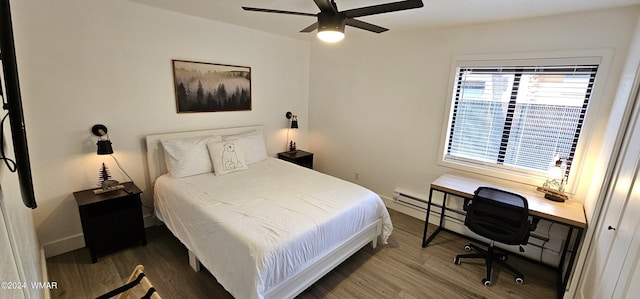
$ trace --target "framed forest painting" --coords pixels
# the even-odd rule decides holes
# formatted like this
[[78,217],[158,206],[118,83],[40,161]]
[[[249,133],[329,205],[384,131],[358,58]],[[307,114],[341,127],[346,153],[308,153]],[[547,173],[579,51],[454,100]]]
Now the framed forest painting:
[[177,60],[173,60],[173,69],[177,111],[179,113],[208,112],[231,111],[248,111],[252,109],[251,88],[251,68],[249,67],[197,62]]

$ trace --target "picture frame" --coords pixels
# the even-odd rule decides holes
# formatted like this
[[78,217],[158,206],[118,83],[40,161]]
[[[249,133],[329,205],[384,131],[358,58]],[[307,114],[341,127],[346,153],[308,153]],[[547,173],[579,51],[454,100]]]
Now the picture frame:
[[172,60],[177,113],[217,112],[226,111],[252,111],[251,83],[251,67],[180,60]]

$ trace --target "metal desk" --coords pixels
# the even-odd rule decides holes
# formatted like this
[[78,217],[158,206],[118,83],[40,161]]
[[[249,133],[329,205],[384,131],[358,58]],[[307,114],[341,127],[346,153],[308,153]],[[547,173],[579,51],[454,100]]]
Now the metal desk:
[[[562,253],[558,268],[557,283],[558,299],[563,297],[576,257],[584,230],[587,226],[583,204],[571,201],[556,202],[545,199],[542,194],[534,190],[502,186],[493,182],[454,174],[445,174],[431,183],[423,236],[422,247],[426,247],[443,228],[447,195],[453,195],[465,198],[473,198],[474,192],[479,186],[488,186],[502,189],[517,193],[527,198],[530,215],[568,226],[569,228],[566,239],[562,249]],[[440,222],[436,230],[427,237],[427,232],[431,210],[433,193],[435,190],[444,193],[440,214]],[[570,251],[568,249],[575,232],[575,241]],[[567,257],[568,253],[570,256],[567,263]]]

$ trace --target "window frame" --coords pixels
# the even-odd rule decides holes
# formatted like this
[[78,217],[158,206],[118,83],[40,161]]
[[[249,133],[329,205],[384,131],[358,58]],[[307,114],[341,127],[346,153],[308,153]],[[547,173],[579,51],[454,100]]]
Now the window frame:
[[602,96],[605,87],[604,80],[608,72],[613,50],[605,49],[595,49],[593,50],[585,50],[531,53],[492,54],[470,55],[462,55],[453,57],[448,81],[449,85],[445,105],[445,110],[439,148],[438,165],[445,167],[513,181],[534,186],[541,186],[547,177],[538,172],[512,168],[494,163],[487,163],[470,159],[447,159],[447,149],[449,145],[451,123],[454,110],[455,96],[458,79],[458,67],[478,67],[501,66],[505,67],[537,65],[553,66],[558,65],[598,65],[588,109],[586,113],[569,175],[570,179],[565,189],[566,193],[574,194],[581,176],[581,171],[584,166],[588,148],[594,130],[598,112],[602,103]]

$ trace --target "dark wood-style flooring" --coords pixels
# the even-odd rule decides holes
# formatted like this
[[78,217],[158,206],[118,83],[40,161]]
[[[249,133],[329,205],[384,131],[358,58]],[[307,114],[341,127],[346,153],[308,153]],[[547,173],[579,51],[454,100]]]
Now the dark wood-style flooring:
[[[459,265],[452,263],[456,254],[464,253],[464,246],[469,240],[444,231],[437,236],[427,248],[420,247],[424,221],[390,210],[395,229],[387,245],[379,244],[376,250],[367,245],[301,294],[297,298],[495,298],[555,298],[555,270],[511,256],[508,262],[524,273],[526,282],[522,285],[516,284],[512,275],[498,267],[494,271],[493,285],[488,287],[482,286],[481,281],[485,274],[484,263],[480,260],[468,260]],[[107,255],[99,256],[97,263],[92,265],[87,248],[77,250],[47,259],[49,280],[58,282],[58,288],[51,291],[51,298],[94,298],[123,284],[137,264],[144,265],[146,275],[163,298],[232,298],[206,269],[195,273],[188,264],[187,249],[163,226],[147,228],[148,246],[135,246]],[[139,297],[145,293],[137,286],[133,292]]]

